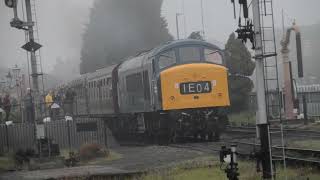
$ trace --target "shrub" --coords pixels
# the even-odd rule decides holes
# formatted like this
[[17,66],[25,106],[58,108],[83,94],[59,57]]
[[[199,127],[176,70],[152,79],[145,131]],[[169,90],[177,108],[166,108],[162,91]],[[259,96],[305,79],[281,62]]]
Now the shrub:
[[102,148],[99,144],[94,143],[92,144],[85,144],[80,147],[79,155],[80,159],[80,160],[85,161],[91,160],[97,158],[97,157],[101,157],[106,155]]

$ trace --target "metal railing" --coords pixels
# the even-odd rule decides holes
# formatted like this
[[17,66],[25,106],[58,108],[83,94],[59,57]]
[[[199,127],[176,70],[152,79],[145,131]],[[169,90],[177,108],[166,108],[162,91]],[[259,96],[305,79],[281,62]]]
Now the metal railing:
[[[38,146],[35,143],[37,139],[42,139],[46,138],[53,141],[56,144],[58,144],[60,149],[79,149],[83,144],[90,143],[96,143],[103,146],[107,147],[107,130],[108,128],[106,123],[103,119],[99,118],[78,118],[70,121],[60,120],[46,122],[42,124],[28,123],[15,123],[11,125],[0,124],[0,146],[1,150],[5,152],[12,151],[16,151],[19,149],[33,149]],[[35,130],[37,133],[35,134]]]

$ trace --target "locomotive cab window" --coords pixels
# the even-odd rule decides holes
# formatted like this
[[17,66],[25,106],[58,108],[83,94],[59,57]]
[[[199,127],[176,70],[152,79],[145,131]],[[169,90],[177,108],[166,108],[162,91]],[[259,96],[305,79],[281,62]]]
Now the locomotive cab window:
[[201,60],[200,49],[199,47],[183,47],[179,49],[180,61],[181,63],[185,63],[190,62],[199,61]]
[[219,51],[210,49],[205,49],[204,51],[205,59],[208,63],[209,62],[217,64],[223,64],[222,56],[220,55]]
[[173,50],[169,51],[168,51],[159,55],[159,61],[158,59],[159,68],[160,70],[170,66],[174,64],[176,64],[177,60],[176,62],[176,58],[175,51]]

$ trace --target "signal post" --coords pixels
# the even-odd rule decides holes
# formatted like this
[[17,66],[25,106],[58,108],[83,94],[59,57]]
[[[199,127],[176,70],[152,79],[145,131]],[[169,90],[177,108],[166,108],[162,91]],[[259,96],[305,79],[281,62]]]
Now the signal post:
[[[252,44],[252,48],[256,52],[254,57],[256,64],[256,84],[255,84],[257,96],[257,105],[256,124],[258,128],[258,135],[260,139],[261,146],[258,155],[259,160],[262,164],[262,171],[263,179],[273,179],[274,177],[273,166],[272,161],[271,142],[269,124],[267,116],[266,90],[265,83],[265,73],[264,71],[265,67],[264,63],[264,59],[271,56],[264,54],[263,50],[262,27],[261,16],[265,14],[260,13],[260,3],[264,3],[259,0],[252,0],[252,10],[253,18],[251,22],[249,19],[248,3],[247,0],[239,0],[240,6],[243,6],[243,16],[245,20],[245,25],[242,25],[241,19],[239,16],[239,28],[236,32],[238,33],[238,38],[245,42],[249,39]],[[234,5],[234,17],[236,17],[235,10],[235,6],[236,0],[230,0]]]
[[257,116],[256,123],[258,127],[260,139],[261,147],[260,154],[262,159],[261,160],[262,164],[263,176],[264,179],[273,179],[273,172],[272,161],[271,144],[269,124],[267,118],[266,94],[265,88],[264,67],[264,56],[263,51],[261,26],[260,17],[261,13],[260,12],[260,4],[259,0],[252,0],[253,20],[255,39],[255,47],[256,73],[256,80],[257,102]]
[[[38,76],[42,74],[38,74],[38,69],[37,64],[38,66],[36,55],[36,51],[40,49],[43,46],[36,42],[35,43],[34,32],[34,23],[32,17],[32,15],[31,0],[25,0],[25,4],[27,21],[26,22],[19,19],[17,10],[18,0],[5,0],[5,4],[7,7],[12,8],[14,13],[14,17],[11,21],[10,23],[11,27],[17,28],[17,29],[26,31],[29,43],[28,41],[24,46],[23,44],[22,48],[30,53],[30,62],[31,72],[30,76],[32,77],[32,87],[30,84],[33,94],[33,99],[40,100],[39,97],[40,99],[39,92],[40,94]],[[32,108],[35,109],[37,108]]]

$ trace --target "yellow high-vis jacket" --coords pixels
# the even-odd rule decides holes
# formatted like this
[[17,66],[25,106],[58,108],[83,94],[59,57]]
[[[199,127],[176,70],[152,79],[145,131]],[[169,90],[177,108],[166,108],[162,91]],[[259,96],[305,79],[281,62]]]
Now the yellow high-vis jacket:
[[48,108],[53,104],[53,100],[52,95],[48,94],[45,98],[46,107]]

